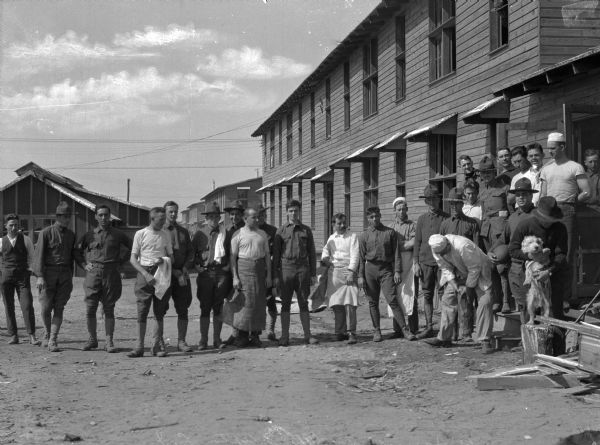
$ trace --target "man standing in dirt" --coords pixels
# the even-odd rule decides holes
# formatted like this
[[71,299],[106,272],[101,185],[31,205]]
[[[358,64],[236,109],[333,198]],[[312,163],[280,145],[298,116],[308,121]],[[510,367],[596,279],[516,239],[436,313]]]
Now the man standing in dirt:
[[478,299],[478,305],[476,319],[476,336],[481,345],[484,354],[493,352],[490,341],[493,327],[491,301],[491,275],[492,263],[485,253],[470,240],[458,235],[445,235],[436,234],[429,237],[428,244],[441,271],[440,285],[445,287],[441,302],[441,308],[440,329],[437,337],[425,341],[435,347],[451,347],[458,304],[457,297],[460,293],[466,293],[470,299]]
[[282,302],[281,311],[281,318],[282,334],[279,342],[279,346],[289,346],[290,309],[293,295],[296,294],[300,313],[300,318],[304,334],[304,343],[309,344],[318,344],[318,340],[311,335],[308,299],[310,291],[310,286],[316,282],[316,253],[312,231],[309,227],[301,223],[300,216],[301,203],[296,200],[291,200],[286,205],[286,209],[288,221],[277,231],[273,245],[273,264],[275,277],[275,284],[280,290]]
[[86,316],[89,339],[82,349],[86,351],[98,348],[96,312],[101,301],[105,319],[105,333],[106,337],[105,350],[110,353],[117,352],[113,340],[115,321],[114,308],[121,295],[122,285],[119,266],[129,259],[132,245],[131,240],[121,231],[111,226],[111,209],[106,205],[98,205],[95,210],[95,218],[98,224],[96,228],[86,233],[80,240],[77,247],[85,261],[84,268],[86,272],[84,286],[86,309]]
[[[273,292],[274,288],[272,286],[267,288],[267,310],[269,315],[268,334],[268,339],[272,341],[276,341],[275,328],[278,312],[275,299],[275,293]],[[273,243],[277,230],[277,228],[266,223],[267,209],[261,204],[258,208],[258,228],[264,232],[265,232],[268,238],[269,250],[271,253],[270,261],[272,261]]]
[[369,303],[369,309],[374,331],[373,342],[381,342],[379,300],[381,291],[392,311],[394,318],[399,325],[404,337],[409,340],[415,340],[415,336],[410,331],[407,326],[403,311],[396,297],[396,286],[402,282],[402,260],[398,246],[396,231],[389,227],[384,226],[381,222],[381,213],[379,207],[374,206],[367,209],[367,217],[368,227],[359,237],[359,251],[360,255],[358,279],[358,287],[364,289]]
[[225,297],[229,295],[231,287],[229,262],[225,252],[225,228],[220,222],[221,210],[216,202],[207,204],[204,213],[206,221],[204,226],[194,234],[192,242],[195,254],[195,267],[198,272],[197,281],[197,297],[200,303],[200,335],[199,350],[206,350],[208,346],[208,340],[211,311],[213,318],[213,345],[216,349],[222,346],[220,337],[222,328],[221,314]]
[[164,229],[170,238],[173,249],[174,258],[172,268],[171,286],[168,293],[163,298],[168,300],[171,295],[178,318],[177,323],[178,336],[177,349],[182,352],[191,352],[192,348],[186,343],[186,338],[188,326],[188,310],[192,301],[191,285],[188,271],[194,267],[194,251],[188,230],[184,228],[177,223],[178,210],[178,204],[173,201],[165,202],[166,222]]
[[41,343],[35,336],[35,317],[30,282],[31,269],[34,253],[34,247],[31,239],[20,232],[19,227],[19,217],[15,214],[8,214],[5,219],[7,232],[6,236],[2,237],[0,249],[0,286],[4,304],[7,323],[7,332],[10,338],[8,344],[19,344],[19,339],[17,329],[15,313],[15,291],[17,295],[23,316],[25,326],[30,337],[30,344],[37,345]]
[[173,251],[170,239],[166,232],[162,230],[166,220],[165,208],[161,207],[151,208],[149,226],[137,231],[134,236],[130,262],[138,273],[134,289],[137,301],[138,321],[137,319],[138,335],[137,347],[127,356],[131,358],[143,357],[144,351],[144,342],[148,313],[152,305],[156,323],[153,338],[153,345],[151,349],[151,355],[162,357],[167,355],[166,347],[163,336],[164,316],[168,307],[168,302],[157,297],[154,285],[156,281],[154,277],[159,265],[163,263],[163,257],[169,257],[173,263]]
[[82,265],[83,260],[75,245],[76,241],[75,233],[69,229],[72,213],[71,206],[62,200],[57,206],[55,223],[41,231],[34,252],[33,271],[37,278],[36,286],[40,294],[41,312],[45,330],[44,340],[50,352],[60,352],[57,339],[63,319],[64,308],[70,298],[73,287],[72,281],[74,261]]

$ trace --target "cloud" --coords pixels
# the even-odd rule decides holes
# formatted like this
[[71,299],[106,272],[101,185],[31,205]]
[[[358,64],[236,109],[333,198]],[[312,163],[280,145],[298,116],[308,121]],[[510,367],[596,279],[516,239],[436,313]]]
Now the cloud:
[[276,78],[292,78],[307,75],[311,70],[309,65],[300,63],[288,58],[280,56],[274,56],[269,59],[263,56],[263,51],[259,48],[251,48],[245,45],[241,50],[233,49],[227,49],[222,52],[221,56],[210,55],[206,57],[206,61],[197,65],[197,70],[202,73],[218,77],[234,78],[257,79],[264,80]]
[[21,42],[12,44],[5,50],[4,55],[7,59],[4,72],[5,80],[9,80],[17,76],[21,77],[28,76],[41,72],[54,72],[61,69],[67,69],[79,64],[99,63],[111,59],[127,60],[132,59],[145,59],[156,57],[156,53],[133,51],[127,48],[117,47],[111,47],[97,43],[90,43],[87,35],[79,35],[73,31],[67,31],[63,36],[57,37],[48,34],[43,39],[28,43]]
[[27,130],[55,134],[74,134],[93,133],[135,125],[156,126],[168,125],[186,118],[189,111],[204,110],[216,111],[225,110],[247,110],[270,107],[272,103],[264,98],[250,93],[231,81],[221,81],[207,82],[195,74],[172,73],[168,75],[161,75],[155,67],[140,70],[134,74],[124,71],[76,82],[67,79],[48,87],[35,87],[29,92],[0,97],[1,104],[0,115],[5,130],[19,133]]
[[143,31],[135,31],[116,35],[113,41],[114,45],[127,48],[147,48],[181,44],[186,43],[201,47],[207,43],[216,43],[218,36],[216,32],[208,29],[202,29],[196,30],[193,25],[181,26],[175,24],[171,24],[164,30],[156,29],[150,26],[146,27]]

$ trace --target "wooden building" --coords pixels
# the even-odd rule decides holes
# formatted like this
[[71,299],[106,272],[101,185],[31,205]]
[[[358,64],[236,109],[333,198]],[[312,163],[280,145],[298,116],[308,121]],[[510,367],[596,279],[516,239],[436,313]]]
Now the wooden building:
[[[364,208],[376,204],[381,207],[384,221],[392,221],[392,200],[403,194],[409,201],[409,215],[415,219],[426,207],[418,197],[427,183],[438,183],[445,193],[463,179],[457,169],[457,157],[467,153],[477,162],[486,153],[495,153],[497,146],[511,146],[538,141],[544,146],[548,132],[564,131],[569,139],[570,156],[581,163],[582,150],[595,143],[600,99],[600,13],[594,2],[574,2],[567,0],[428,0],[384,0],[354,29],[252,134],[262,138],[264,204],[272,206],[270,221],[276,225],[282,223],[285,201],[292,196],[302,199],[302,218],[314,229],[316,243],[322,245],[331,231],[331,215],[339,210],[347,214],[354,231],[361,231],[365,224]],[[582,268],[577,274],[580,283],[596,284],[600,279]]]

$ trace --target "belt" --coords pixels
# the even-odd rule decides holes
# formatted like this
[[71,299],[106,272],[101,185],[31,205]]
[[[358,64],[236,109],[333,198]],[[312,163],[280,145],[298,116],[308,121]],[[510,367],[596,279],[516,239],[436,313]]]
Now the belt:
[[381,266],[382,265],[388,265],[390,266],[394,263],[390,261],[368,260],[366,260],[368,263]]
[[558,205],[567,205],[575,207],[576,205],[576,203],[575,202],[561,201],[562,202],[557,202]]
[[265,260],[265,258],[263,257],[257,259],[247,258],[239,257],[238,260],[242,260],[243,261],[257,263]]
[[[93,261],[90,263],[94,266],[92,267],[103,268],[116,267],[120,264],[117,262],[107,262],[105,263],[101,262]],[[150,266],[142,266],[145,267],[152,267]]]
[[69,264],[47,264],[46,263],[45,268],[71,268],[71,265]]
[[158,267],[158,265],[148,266],[143,266],[142,264],[142,268],[143,268],[151,274],[153,274],[157,271]]
[[291,264],[308,265],[308,259],[304,258],[298,258],[294,259],[282,258],[282,262],[286,263]]

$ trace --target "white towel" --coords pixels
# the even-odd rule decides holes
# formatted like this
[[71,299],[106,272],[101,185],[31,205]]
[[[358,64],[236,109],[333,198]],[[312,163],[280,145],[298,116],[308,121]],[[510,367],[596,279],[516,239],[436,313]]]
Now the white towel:
[[172,268],[171,259],[168,257],[162,257],[163,261],[158,267],[154,275],[155,282],[154,285],[155,290],[155,294],[157,298],[162,299],[165,294],[169,288],[171,283],[171,276]]
[[219,234],[216,240],[214,249],[214,262],[218,264],[221,264],[222,259],[225,255],[225,249],[224,245],[225,237],[225,231],[222,227],[219,232]]

